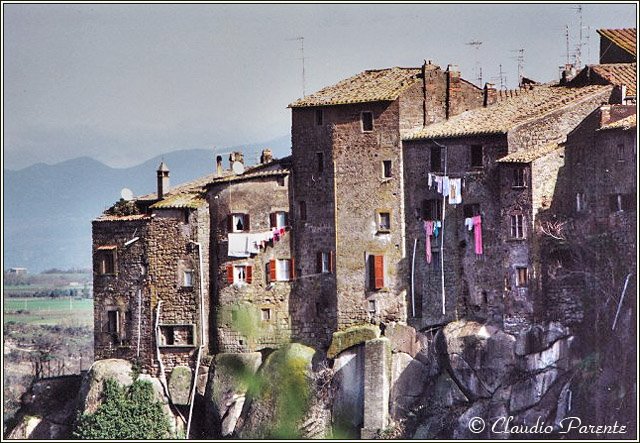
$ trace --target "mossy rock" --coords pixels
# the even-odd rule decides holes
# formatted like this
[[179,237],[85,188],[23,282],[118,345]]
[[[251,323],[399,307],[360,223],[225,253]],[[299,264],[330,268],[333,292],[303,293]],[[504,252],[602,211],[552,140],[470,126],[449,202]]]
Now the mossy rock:
[[190,368],[186,366],[177,366],[172,371],[169,379],[168,386],[169,393],[171,397],[172,402],[177,405],[185,405],[189,404],[192,379],[192,372]]
[[380,335],[380,331],[379,326],[367,324],[353,326],[341,331],[335,332],[332,337],[332,340],[329,348],[327,352],[327,357],[333,359],[341,352],[351,347],[379,337]]

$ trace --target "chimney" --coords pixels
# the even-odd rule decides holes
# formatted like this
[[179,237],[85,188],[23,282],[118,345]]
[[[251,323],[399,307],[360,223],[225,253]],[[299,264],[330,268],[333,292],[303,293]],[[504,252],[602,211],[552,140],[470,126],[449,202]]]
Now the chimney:
[[272,152],[269,148],[267,148],[263,150],[260,158],[260,162],[261,164],[265,164],[269,163],[273,161],[273,157]]
[[234,163],[237,162],[242,163],[244,166],[244,160],[242,152],[236,151],[235,151],[230,154],[229,158],[230,166],[232,169]]
[[460,73],[457,65],[453,65],[449,64],[447,68],[446,75],[446,117],[447,119],[459,113],[459,109],[460,91]]
[[223,161],[222,156],[218,155],[217,157],[216,155],[216,175],[219,177],[223,175],[223,167],[222,163]]
[[497,92],[495,86],[495,84],[491,83],[485,83],[484,92],[484,97],[483,106],[486,107],[495,103],[496,103],[497,99]]
[[570,64],[565,64],[564,67],[560,67],[561,69],[561,74],[560,85],[566,85],[566,83],[570,82],[576,75],[576,69],[574,65],[569,63]]
[[157,196],[160,200],[170,188],[169,177],[169,169],[166,164],[162,161],[159,166],[157,172]]

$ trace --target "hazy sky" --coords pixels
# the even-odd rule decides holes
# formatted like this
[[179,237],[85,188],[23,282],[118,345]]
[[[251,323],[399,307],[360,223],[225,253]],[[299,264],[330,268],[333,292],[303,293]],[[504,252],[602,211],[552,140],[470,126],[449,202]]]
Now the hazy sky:
[[[300,48],[294,37],[304,36],[307,94],[366,69],[399,66],[419,66],[425,58],[444,67],[457,63],[466,79],[473,81],[480,61],[485,81],[499,83],[499,63],[511,88],[517,81],[516,49],[525,49],[525,75],[541,82],[558,78],[558,66],[565,62],[565,25],[569,25],[572,50],[577,43],[578,15],[573,4],[504,5],[415,4],[409,5],[167,5],[99,5],[3,4],[4,80],[4,168],[16,169],[38,162],[53,163],[79,156],[88,155],[113,166],[127,166],[175,149],[204,148],[266,141],[289,133],[290,113],[286,106],[302,95]],[[583,63],[597,63],[599,38],[594,29],[636,27],[636,4],[583,4],[583,35],[590,37],[583,50]],[[478,50],[466,43],[481,40]]]

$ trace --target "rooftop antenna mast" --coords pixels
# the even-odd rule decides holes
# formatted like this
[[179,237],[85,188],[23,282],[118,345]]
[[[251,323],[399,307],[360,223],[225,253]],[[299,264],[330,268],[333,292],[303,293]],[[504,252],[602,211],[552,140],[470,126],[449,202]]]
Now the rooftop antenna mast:
[[471,46],[476,50],[476,80],[481,88],[483,84],[482,68],[480,64],[479,53],[479,49],[483,42],[477,40],[473,40],[465,44]]
[[524,69],[525,55],[524,57],[525,50],[526,49],[522,48],[516,50],[512,50],[511,52],[515,52],[518,54],[514,57],[516,61],[517,59],[518,81],[518,85],[522,84],[522,80],[524,76]]
[[492,80],[499,80],[500,82],[500,90],[505,90],[507,89],[506,82],[506,73],[502,70],[502,66],[500,63],[499,68],[499,73],[498,77],[492,77]]
[[582,13],[583,9],[581,5],[577,5],[579,6],[571,8],[577,12],[578,16],[578,41],[576,45],[575,62],[576,68],[580,68],[582,63],[582,46],[584,45],[583,38],[583,15]]
[[303,36],[299,36],[295,38],[287,39],[290,41],[299,41],[300,43],[300,47],[302,67],[302,87],[303,97],[307,96],[306,95],[306,79],[305,66],[304,43],[304,38]]
[[565,31],[566,51],[566,65],[569,65],[570,63],[570,58],[569,39],[569,26],[567,25],[565,25]]

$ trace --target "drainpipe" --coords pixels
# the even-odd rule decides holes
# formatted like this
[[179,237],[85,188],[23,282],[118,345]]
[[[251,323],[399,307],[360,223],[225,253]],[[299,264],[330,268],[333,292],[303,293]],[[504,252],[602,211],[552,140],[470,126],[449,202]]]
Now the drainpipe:
[[[440,255],[441,261],[441,288],[442,310],[443,317],[446,313],[445,281],[444,278],[444,244],[445,224],[446,196],[443,191],[441,231],[441,251]],[[432,140],[433,143],[443,149],[445,158],[444,165],[444,176],[447,176],[447,157],[448,151],[447,146],[441,144],[434,140]]]
[[199,286],[200,300],[200,345],[198,349],[196,364],[190,401],[190,405],[186,431],[185,435],[185,439],[189,439],[190,430],[192,421],[192,417],[195,395],[197,387],[197,380],[201,357],[202,351],[204,347],[204,289],[203,261],[202,257],[201,244],[198,242],[190,242],[194,244],[198,247],[199,265],[200,287]]
[[633,273],[629,273],[626,277],[625,282],[621,296],[620,300],[619,301],[616,313],[612,327],[612,331],[615,329],[620,311],[628,285],[629,279]]
[[137,357],[139,360],[140,356],[141,333],[141,322],[142,318],[141,313],[141,290],[139,287],[137,291],[138,313],[137,338]]
[[412,311],[412,315],[414,318],[416,317],[415,312],[415,292],[414,287],[415,263],[415,259],[417,243],[417,239],[418,238],[414,239],[414,243],[412,260],[411,281],[411,291]]

